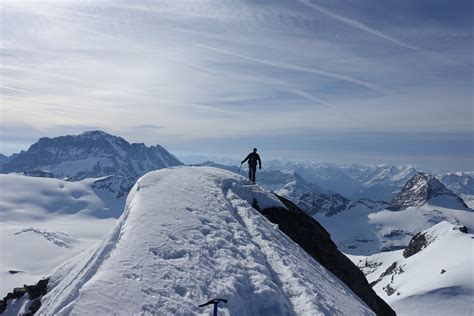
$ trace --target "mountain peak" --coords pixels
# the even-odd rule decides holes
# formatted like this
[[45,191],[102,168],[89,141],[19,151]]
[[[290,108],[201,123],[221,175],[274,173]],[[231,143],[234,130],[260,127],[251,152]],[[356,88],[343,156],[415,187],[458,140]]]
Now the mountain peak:
[[92,138],[108,138],[112,139],[117,138],[122,139],[121,137],[115,136],[108,133],[104,131],[100,130],[92,130],[90,131],[86,131],[77,135],[72,135],[72,137],[77,136],[77,137]]
[[5,173],[16,172],[47,171],[61,178],[67,177],[77,180],[88,178],[94,178],[112,175],[128,177],[138,177],[149,171],[182,164],[179,160],[159,145],[148,147],[143,144],[131,144],[124,139],[99,130],[94,130],[75,135],[70,135],[51,138],[42,138],[25,152],[15,155],[4,164],[1,171]]
[[92,130],[88,131],[84,131],[83,133],[79,134],[79,136],[92,136],[96,135],[107,136],[112,136],[112,135],[105,132],[101,130]]
[[398,210],[410,207],[414,207],[423,205],[431,201],[437,200],[439,201],[441,197],[455,200],[463,208],[468,208],[460,198],[450,190],[444,186],[441,182],[432,175],[418,171],[405,185],[399,194],[394,197],[391,203],[393,205],[389,208],[393,210]]

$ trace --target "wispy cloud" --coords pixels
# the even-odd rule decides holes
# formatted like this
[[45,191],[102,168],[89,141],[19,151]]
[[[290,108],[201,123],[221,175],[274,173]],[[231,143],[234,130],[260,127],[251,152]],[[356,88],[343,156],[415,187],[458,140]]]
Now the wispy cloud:
[[[2,1],[2,32],[0,36],[0,118],[2,126],[17,126],[24,124],[40,134],[51,136],[92,127],[128,137],[131,141],[186,147],[190,144],[222,144],[228,139],[241,139],[246,152],[249,142],[258,142],[277,143],[282,153],[291,151],[289,143],[281,141],[283,134],[296,133],[303,139],[311,139],[311,135],[337,131],[377,133],[472,133],[472,41],[472,4],[467,1],[452,2],[410,1],[406,2],[326,1],[305,0],[264,2],[251,0],[193,1],[170,0],[146,1],[71,1],[52,0],[48,1]],[[8,150],[13,150],[15,137],[20,136],[16,150],[25,149],[21,134],[29,137],[33,134],[21,129],[3,129],[2,139],[10,139]],[[307,140],[307,153],[318,150]],[[238,151],[240,145],[234,144],[232,148]],[[403,153],[403,146],[398,146],[399,153]]]
[[457,64],[464,65],[464,63],[460,63],[452,59],[446,57],[439,53],[434,52],[405,42],[392,36],[371,27],[366,24],[356,20],[336,13],[326,9],[310,0],[298,0],[303,4],[328,16],[336,20],[373,35],[393,43],[401,47],[418,52],[425,54],[433,55],[442,59],[447,62]]
[[278,62],[268,60],[264,60],[251,57],[239,54],[223,49],[213,47],[201,44],[195,44],[200,47],[217,52],[237,57],[258,63],[270,66],[284,69],[294,71],[304,72],[333,78],[363,86],[366,88],[376,92],[383,93],[388,93],[387,90],[373,83],[343,75],[319,69],[306,67]]

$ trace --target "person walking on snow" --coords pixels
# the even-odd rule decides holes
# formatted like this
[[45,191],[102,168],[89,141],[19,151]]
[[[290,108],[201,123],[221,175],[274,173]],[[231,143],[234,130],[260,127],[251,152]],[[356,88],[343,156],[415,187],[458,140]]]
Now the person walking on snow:
[[253,152],[249,153],[245,159],[241,162],[241,165],[247,161],[248,159],[249,171],[249,180],[255,183],[255,179],[257,163],[257,161],[259,165],[259,169],[261,169],[261,161],[260,157],[257,153],[257,148],[253,148]]

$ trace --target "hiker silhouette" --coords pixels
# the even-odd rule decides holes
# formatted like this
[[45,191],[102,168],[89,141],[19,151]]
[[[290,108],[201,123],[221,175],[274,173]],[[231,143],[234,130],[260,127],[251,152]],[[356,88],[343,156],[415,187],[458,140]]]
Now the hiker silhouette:
[[257,153],[257,148],[253,148],[253,152],[249,153],[245,159],[241,162],[241,165],[247,161],[248,161],[249,169],[249,179],[255,184],[255,180],[257,163],[258,161],[259,169],[261,169],[261,161],[260,157]]

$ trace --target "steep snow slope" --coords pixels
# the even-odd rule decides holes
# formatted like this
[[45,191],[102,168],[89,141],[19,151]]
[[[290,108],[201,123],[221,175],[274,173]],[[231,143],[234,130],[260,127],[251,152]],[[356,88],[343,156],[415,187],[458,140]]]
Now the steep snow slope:
[[342,283],[312,258],[251,206],[256,201],[261,208],[285,207],[279,200],[236,174],[215,168],[181,167],[151,172],[140,179],[129,194],[125,211],[112,234],[99,245],[61,266],[52,276],[50,291],[43,299],[39,314],[110,314],[118,312],[124,314],[209,314],[209,309],[199,309],[197,305],[215,297],[229,298],[229,303],[220,308],[221,315],[371,315],[371,310]]
[[474,237],[472,233],[463,233],[459,227],[444,221],[422,232],[424,242],[415,244],[417,253],[405,258],[403,250],[378,254],[368,257],[351,257],[366,274],[369,282],[373,282],[375,291],[394,308],[398,315],[470,315],[474,313]]
[[102,236],[111,230],[122,212],[126,196],[118,197],[121,179],[115,179],[118,183],[117,187],[112,186],[112,178],[94,179],[88,179],[78,182],[69,182],[56,179],[30,177],[18,175],[0,175],[0,296],[2,297],[13,288],[25,284],[34,284],[41,278],[51,273],[52,269],[81,251],[89,248],[100,240]]

